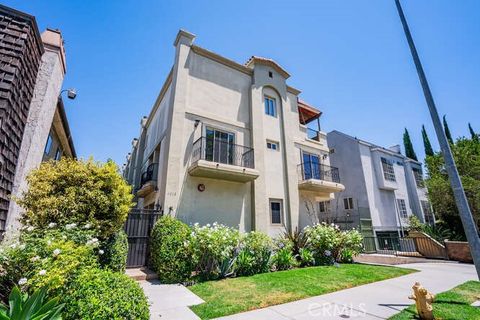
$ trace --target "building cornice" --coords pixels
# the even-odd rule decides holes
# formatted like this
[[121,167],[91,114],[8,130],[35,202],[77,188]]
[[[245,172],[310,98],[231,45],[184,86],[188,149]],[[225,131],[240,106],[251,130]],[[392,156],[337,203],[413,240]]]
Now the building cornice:
[[157,98],[152,109],[149,114],[147,118],[147,123],[146,121],[145,127],[148,127],[150,123],[153,116],[159,107],[162,100],[172,81],[173,69],[172,67],[165,81]]
[[192,41],[195,39],[195,35],[185,30],[181,29],[180,28],[179,32],[178,32],[173,44],[175,46],[177,46],[178,42],[180,41],[181,37],[185,37],[191,41]]
[[253,74],[253,70],[243,65],[231,60],[217,54],[213,52],[198,46],[194,45],[191,46],[192,51],[196,53],[197,54],[215,61],[224,65],[232,68],[248,75],[252,75]]
[[291,86],[287,85],[287,92],[291,93],[298,96],[301,92],[301,91]]
[[267,58],[255,56],[252,56],[245,64],[248,68],[256,63],[263,65],[265,65],[271,67],[277,71],[280,75],[286,79],[290,78],[290,74],[283,68],[277,63],[274,60]]

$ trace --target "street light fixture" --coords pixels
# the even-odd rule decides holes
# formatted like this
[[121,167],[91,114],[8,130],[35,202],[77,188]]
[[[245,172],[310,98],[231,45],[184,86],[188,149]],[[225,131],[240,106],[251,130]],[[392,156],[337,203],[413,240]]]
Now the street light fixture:
[[64,92],[67,92],[67,97],[72,100],[76,99],[77,93],[75,88],[70,88],[68,89],[62,90],[59,96],[62,96],[60,95]]

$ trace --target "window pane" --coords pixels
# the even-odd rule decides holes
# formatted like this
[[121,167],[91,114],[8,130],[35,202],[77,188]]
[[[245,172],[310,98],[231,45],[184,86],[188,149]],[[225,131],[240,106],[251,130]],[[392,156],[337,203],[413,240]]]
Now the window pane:
[[348,199],[346,198],[343,199],[344,203],[344,207],[345,209],[349,209],[348,204]]
[[272,224],[280,224],[281,222],[281,203],[279,202],[272,202],[270,203],[271,209],[271,220]]
[[47,140],[47,141],[44,152],[45,154],[49,154],[51,149],[52,143],[52,138],[50,134],[49,133]]
[[353,198],[349,198],[348,201],[349,199],[349,209],[353,209]]
[[264,101],[265,107],[265,114],[269,114],[269,99],[265,97]]

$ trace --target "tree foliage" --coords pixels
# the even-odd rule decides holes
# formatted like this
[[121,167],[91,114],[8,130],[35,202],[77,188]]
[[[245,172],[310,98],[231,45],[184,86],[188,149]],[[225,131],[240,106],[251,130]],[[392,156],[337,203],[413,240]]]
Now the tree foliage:
[[[440,223],[446,226],[459,235],[464,235],[463,229],[446,169],[443,157],[440,151],[431,156],[427,156],[426,163],[428,173],[426,184],[428,191],[428,195],[437,216],[441,221]],[[480,226],[480,142],[477,140],[461,138],[451,145],[452,152],[461,178],[465,193],[477,226]]]
[[32,171],[28,178],[29,188],[17,202],[26,210],[22,217],[22,223],[36,227],[45,228],[51,223],[55,223],[59,225],[88,223],[99,229],[101,238],[107,238],[121,228],[132,205],[132,199],[131,188],[125,181],[118,172],[118,168],[114,162],[110,161],[104,164],[98,163],[92,160],[84,161],[62,158],[62,160],[42,163],[38,169]]
[[454,142],[446,120],[446,115],[444,115],[443,118],[443,125],[446,137],[450,144],[453,144]]
[[405,151],[405,155],[409,158],[418,161],[417,156],[414,150],[413,145],[410,138],[408,130],[405,127],[405,131],[403,136],[403,140]]
[[422,137],[424,145],[425,152],[426,156],[433,156],[434,154],[434,152],[431,144],[426,131],[424,125],[422,125]]
[[479,138],[478,134],[474,131],[470,123],[468,123],[468,126],[472,141],[473,140],[478,140]]

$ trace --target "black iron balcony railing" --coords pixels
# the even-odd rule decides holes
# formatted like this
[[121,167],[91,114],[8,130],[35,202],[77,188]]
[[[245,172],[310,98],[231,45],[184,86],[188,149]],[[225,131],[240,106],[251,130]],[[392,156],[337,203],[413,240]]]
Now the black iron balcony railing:
[[155,180],[158,172],[158,163],[151,163],[147,168],[142,174],[141,177],[141,186],[142,186],[148,182]]
[[320,131],[314,130],[315,129],[306,128],[307,138],[310,139],[317,141],[320,141]]
[[340,183],[340,179],[339,172],[338,168],[313,162],[305,162],[299,165],[298,164],[298,169],[299,177],[300,181],[308,180],[312,179],[328,181]]
[[204,160],[237,166],[254,169],[254,149],[240,145],[237,145],[227,141],[210,138],[202,137],[194,142],[192,153],[192,162],[195,162],[199,160]]

